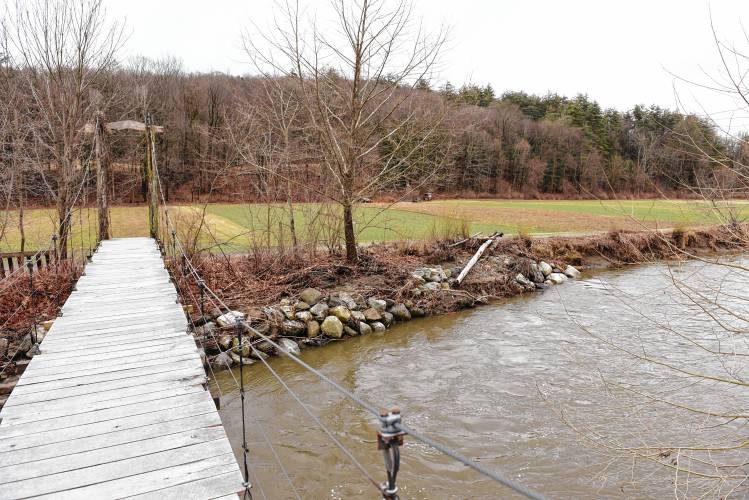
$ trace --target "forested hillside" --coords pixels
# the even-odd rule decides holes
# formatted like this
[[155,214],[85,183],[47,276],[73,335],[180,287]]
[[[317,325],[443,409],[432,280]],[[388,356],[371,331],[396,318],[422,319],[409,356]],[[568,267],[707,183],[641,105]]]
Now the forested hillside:
[[[660,192],[688,197],[691,188],[717,183],[730,187],[731,180],[709,156],[741,159],[749,156],[746,143],[719,137],[705,119],[654,106],[637,105],[626,111],[607,109],[583,94],[572,98],[552,94],[538,96],[516,91],[496,95],[491,86],[468,85],[458,88],[448,84],[435,89],[422,79],[404,98],[410,126],[377,143],[381,153],[365,159],[375,171],[383,155],[396,162],[405,143],[419,141],[402,159],[406,174],[378,184],[366,197],[391,199],[403,196],[409,199],[431,192],[448,196],[567,197],[651,196]],[[236,77],[223,74],[187,74],[177,60],[154,61],[138,57],[97,77],[97,85],[82,94],[81,122],[93,119],[94,109],[101,109],[108,120],[139,119],[147,113],[166,130],[159,138],[158,153],[162,176],[168,180],[169,197],[178,201],[203,199],[249,201],[281,200],[293,195],[297,202],[324,198],[327,179],[324,170],[319,168],[320,157],[305,136],[308,118],[296,104],[295,82],[289,78]],[[3,116],[4,168],[19,167],[26,198],[40,204],[52,199],[57,169],[56,140],[43,134],[45,115],[28,93],[25,71],[6,66],[3,70]],[[144,196],[139,173],[144,156],[142,136],[123,134],[112,137],[113,174],[112,195],[115,202],[140,202]],[[90,156],[90,145],[78,135],[78,170]],[[289,191],[288,180],[293,179],[297,185]],[[407,129],[408,138],[397,137]]]

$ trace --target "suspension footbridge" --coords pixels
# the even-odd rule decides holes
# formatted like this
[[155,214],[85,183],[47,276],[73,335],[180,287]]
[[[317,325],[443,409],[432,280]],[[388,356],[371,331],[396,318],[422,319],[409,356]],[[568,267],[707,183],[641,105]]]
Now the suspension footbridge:
[[187,330],[187,321],[155,241],[149,238],[129,238],[103,241],[43,342],[0,413],[0,499],[51,496],[58,498],[121,498],[134,496],[160,498],[217,498],[243,491],[243,478],[212,399],[206,387],[207,379],[195,342]]

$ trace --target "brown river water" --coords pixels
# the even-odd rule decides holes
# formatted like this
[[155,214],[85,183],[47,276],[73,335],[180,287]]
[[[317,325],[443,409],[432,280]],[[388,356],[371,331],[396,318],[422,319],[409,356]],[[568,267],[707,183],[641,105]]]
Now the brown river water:
[[[674,381],[673,373],[636,359],[609,345],[607,338],[639,353],[663,357],[677,364],[694,362],[691,338],[713,343],[717,335],[715,325],[704,318],[704,310],[673,289],[674,276],[689,283],[718,282],[735,291],[747,288],[733,271],[695,262],[679,266],[651,265],[589,275],[545,291],[454,314],[411,321],[379,334],[358,337],[302,351],[303,360],[375,405],[399,405],[405,424],[552,498],[672,498],[676,487],[685,487],[670,469],[646,461],[633,461],[608,448],[605,443],[667,442],[671,439],[710,438],[713,431],[695,427],[672,411],[628,398],[602,387],[602,379],[656,390]],[[245,368],[249,457],[254,498],[296,498],[275,457],[278,456],[301,498],[379,498],[379,494],[260,363]],[[269,360],[272,367],[379,482],[385,478],[382,456],[376,449],[376,420],[324,383],[289,360],[279,357]],[[434,450],[406,437],[398,480],[400,498],[516,498],[508,490]],[[241,464],[241,422],[238,390],[229,371],[217,373],[217,382],[223,393],[221,415]],[[682,401],[710,406],[740,399],[749,407],[746,390],[727,392],[714,385],[689,384]],[[716,361],[708,359],[698,361],[703,368]],[[689,335],[673,335],[675,326]]]

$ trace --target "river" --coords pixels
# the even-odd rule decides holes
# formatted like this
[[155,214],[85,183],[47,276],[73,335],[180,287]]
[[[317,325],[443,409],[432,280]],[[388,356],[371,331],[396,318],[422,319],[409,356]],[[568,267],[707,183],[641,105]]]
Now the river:
[[[707,276],[710,283],[740,284],[733,271],[697,263],[675,266],[656,264],[588,275],[540,293],[445,316],[415,320],[392,328],[387,333],[363,336],[303,351],[304,360],[367,400],[380,404],[397,404],[402,410],[405,424],[553,498],[662,498],[683,487],[689,495],[690,485],[666,466],[628,458],[610,444],[690,442],[702,439],[721,439],[724,435],[700,426],[689,416],[618,389],[615,384],[627,384],[657,393],[668,385],[669,394],[690,405],[715,407],[730,399],[749,408],[746,391],[692,381],[636,356],[666,359],[679,367],[693,366],[695,341],[717,344],[716,324],[704,320],[703,308],[676,292],[671,282],[679,277],[692,284]],[[377,492],[260,363],[246,368],[248,437],[254,498],[295,498],[274,457],[275,451],[302,498],[378,498]],[[378,481],[385,479],[382,457],[376,448],[376,421],[325,384],[286,358],[272,358],[271,365]],[[407,437],[398,478],[401,498],[508,498],[507,490],[449,458]],[[217,382],[223,393],[221,415],[237,454],[241,443],[240,403],[231,372],[219,372]],[[712,356],[699,360],[700,368],[720,367]],[[736,421],[728,423],[719,432],[739,432]]]

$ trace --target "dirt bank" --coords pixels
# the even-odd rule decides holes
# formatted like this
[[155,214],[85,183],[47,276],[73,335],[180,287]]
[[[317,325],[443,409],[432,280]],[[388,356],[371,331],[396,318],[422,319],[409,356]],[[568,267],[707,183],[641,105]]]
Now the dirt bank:
[[[208,286],[217,292],[233,310],[241,312],[254,327],[276,339],[287,339],[302,348],[365,333],[418,316],[445,313],[490,302],[495,299],[539,291],[576,275],[575,268],[566,273],[569,265],[579,269],[608,267],[694,257],[746,250],[745,227],[736,227],[687,231],[651,232],[613,232],[597,236],[540,238],[516,237],[495,240],[461,285],[454,279],[485,239],[473,238],[464,241],[416,242],[372,245],[362,249],[360,263],[353,265],[345,262],[342,256],[301,257],[292,255],[206,256],[195,258],[196,266]],[[232,343],[233,329],[214,321],[222,312],[208,297],[201,302],[209,323],[202,327],[200,293],[194,280],[177,265],[172,267],[172,273],[179,288],[192,307],[197,336],[210,355],[236,354],[238,346]],[[265,353],[274,354],[274,348],[255,336],[254,343],[262,346]],[[302,300],[303,291],[311,289],[316,292],[314,301]],[[342,325],[325,333],[325,322]]]

